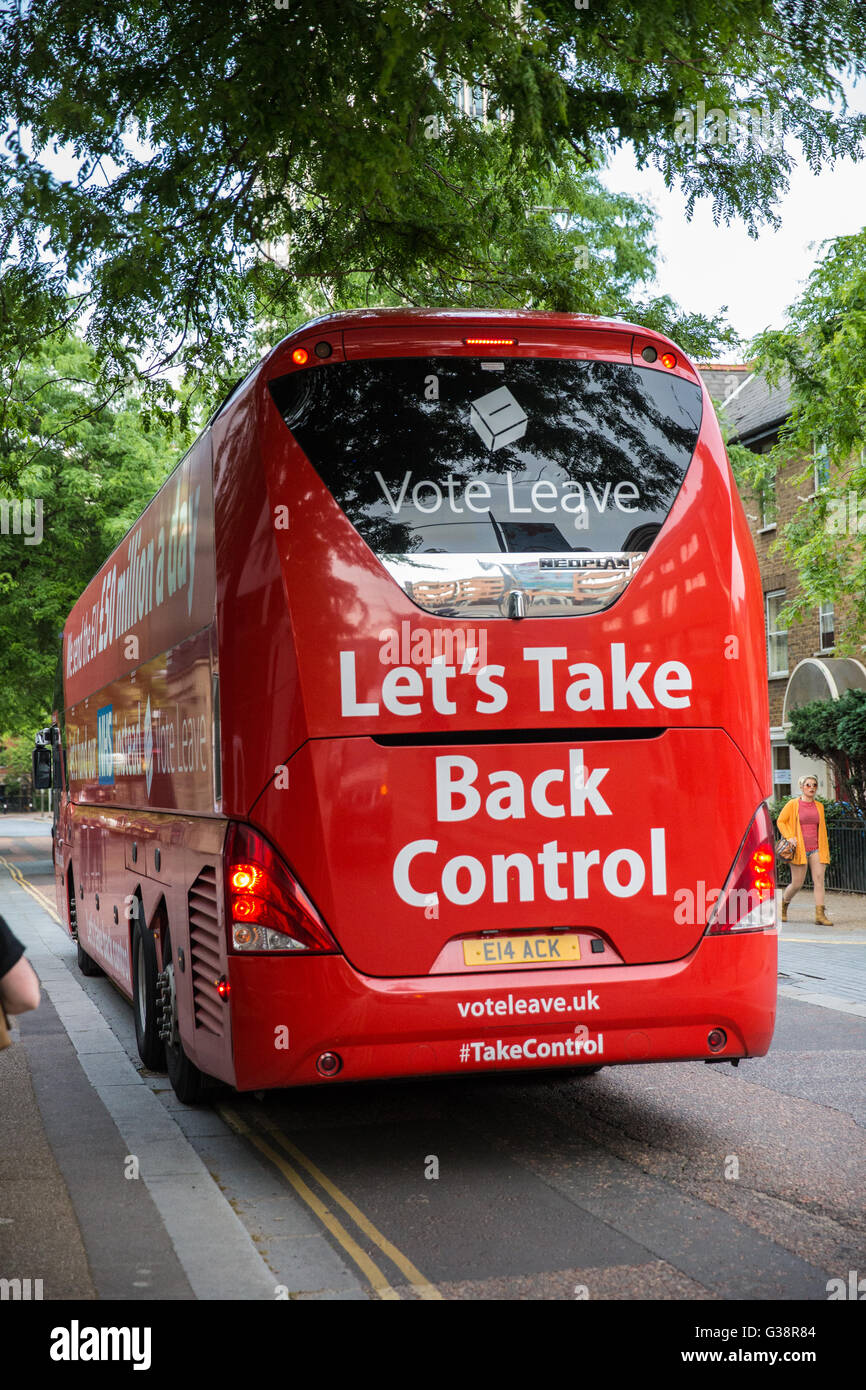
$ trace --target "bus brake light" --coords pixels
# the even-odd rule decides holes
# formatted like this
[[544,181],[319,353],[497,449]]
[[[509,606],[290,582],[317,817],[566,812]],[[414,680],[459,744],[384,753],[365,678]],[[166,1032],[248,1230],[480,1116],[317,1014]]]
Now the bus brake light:
[[234,951],[332,953],[338,948],[314,906],[271,845],[259,834],[247,826],[235,824],[230,829],[228,848],[228,912],[231,925],[231,944]]
[[251,864],[238,864],[231,870],[230,879],[230,884],[232,891],[238,894],[247,894],[256,892],[256,886],[263,883],[265,876],[262,870]]
[[715,935],[767,930],[775,927],[775,886],[773,840],[773,827],[767,807],[763,804],[755,814],[724,888],[714,907],[706,930],[708,935]]

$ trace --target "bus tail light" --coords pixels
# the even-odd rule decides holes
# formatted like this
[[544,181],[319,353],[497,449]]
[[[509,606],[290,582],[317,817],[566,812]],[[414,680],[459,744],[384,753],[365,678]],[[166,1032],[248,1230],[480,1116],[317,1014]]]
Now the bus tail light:
[[234,824],[230,827],[227,849],[228,920],[231,924],[231,946],[237,952],[274,952],[335,953],[338,948],[314,906],[275,850],[259,833],[244,825]]
[[749,931],[763,931],[776,926],[775,894],[775,860],[773,826],[767,806],[762,804],[756,813],[742,844],[733,868],[711,914],[706,934],[728,934]]

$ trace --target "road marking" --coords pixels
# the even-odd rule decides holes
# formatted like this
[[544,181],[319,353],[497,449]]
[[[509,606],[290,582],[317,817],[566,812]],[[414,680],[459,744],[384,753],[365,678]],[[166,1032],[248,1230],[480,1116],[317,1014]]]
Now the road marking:
[[298,1194],[330,1232],[360,1269],[381,1299],[401,1301],[399,1293],[390,1285],[384,1273],[358,1244],[342,1224],[317,1196],[292,1166],[234,1112],[228,1106],[216,1105],[216,1111],[234,1131],[251,1142],[281,1171]]
[[13,880],[39,904],[53,919],[56,923],[62,925],[60,919],[50,901],[43,893],[26,879],[15,864],[0,856],[0,862],[8,871]]
[[258,1112],[258,1121],[279,1145],[286,1150],[343,1209],[364,1234],[376,1244],[393,1264],[407,1277],[411,1286],[422,1300],[441,1300],[442,1296],[438,1289],[424,1277],[414,1264],[385,1237],[349,1198],[309,1159],[286,1137],[275,1123],[262,1112]]
[[779,938],[782,943],[813,944],[823,945],[866,946],[866,941],[854,940],[841,940],[835,939],[829,940],[817,938],[799,938],[784,936]]

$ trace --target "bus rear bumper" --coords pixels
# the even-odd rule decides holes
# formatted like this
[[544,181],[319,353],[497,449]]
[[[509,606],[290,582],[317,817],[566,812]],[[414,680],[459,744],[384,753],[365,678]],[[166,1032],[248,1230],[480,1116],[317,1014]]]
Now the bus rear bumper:
[[[356,972],[342,956],[297,957],[233,956],[230,961],[234,1075],[221,1078],[244,1090],[410,1076],[701,1059],[729,1059],[765,1055],[771,1043],[776,1010],[777,936],[771,932],[729,937],[705,937],[686,958],[667,964],[571,968],[393,979],[372,978]],[[336,1054],[341,1064],[335,1077],[324,1076],[316,1064],[324,1053]],[[723,1044],[713,1046],[713,1030],[724,1032]]]

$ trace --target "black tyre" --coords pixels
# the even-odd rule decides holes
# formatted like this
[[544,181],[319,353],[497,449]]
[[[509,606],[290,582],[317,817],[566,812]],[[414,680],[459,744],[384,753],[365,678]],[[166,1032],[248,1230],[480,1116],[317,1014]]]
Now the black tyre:
[[93,960],[83,948],[77,938],[77,902],[75,894],[75,885],[71,867],[70,867],[67,886],[67,900],[70,929],[76,940],[78,966],[82,974],[89,977],[94,977],[104,974],[100,966]]
[[188,1105],[195,1105],[203,1099],[209,1079],[185,1054],[178,1031],[172,948],[170,935],[167,929],[164,936],[163,959],[163,970],[167,983],[164,999],[163,1009],[168,1011],[170,1019],[170,1033],[172,1041],[165,1040],[165,1060],[166,1068],[173,1090],[181,1102]]
[[77,961],[79,969],[84,976],[89,977],[95,977],[100,976],[104,973],[101,967],[97,963],[83,948],[79,942],[77,942]]
[[157,1002],[158,973],[156,949],[152,932],[137,919],[133,926],[132,945],[132,965],[133,1003],[137,1046],[143,1063],[151,1071],[162,1071],[166,1069],[164,1044],[160,1035]]

